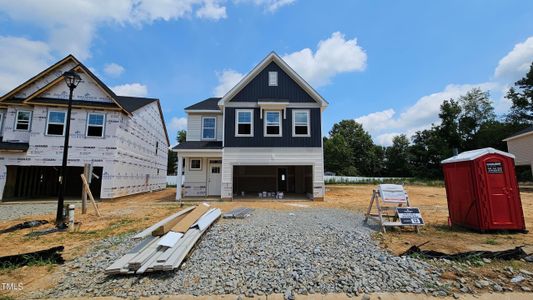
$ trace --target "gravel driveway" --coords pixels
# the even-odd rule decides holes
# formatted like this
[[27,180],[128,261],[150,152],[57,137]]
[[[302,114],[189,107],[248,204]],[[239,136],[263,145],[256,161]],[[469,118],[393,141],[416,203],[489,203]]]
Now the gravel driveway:
[[17,219],[23,217],[31,215],[39,215],[53,213],[57,209],[57,204],[52,202],[53,203],[22,203],[4,204],[0,204],[0,221],[7,220]]
[[206,234],[181,269],[173,272],[147,274],[143,276],[104,276],[104,269],[133,246],[128,236],[115,237],[103,241],[85,256],[63,265],[65,277],[55,289],[33,296],[40,297],[101,296],[112,295],[126,297],[173,294],[211,295],[232,294],[247,296],[280,293],[291,299],[294,294],[328,293],[339,292],[354,295],[359,293],[383,291],[398,291],[446,295],[445,286],[439,282],[441,271],[424,262],[411,258],[393,256],[381,250],[370,237],[372,230],[362,225],[362,216],[352,212],[334,209],[313,209],[309,208],[292,211],[255,210],[252,216],[243,220],[219,220]]

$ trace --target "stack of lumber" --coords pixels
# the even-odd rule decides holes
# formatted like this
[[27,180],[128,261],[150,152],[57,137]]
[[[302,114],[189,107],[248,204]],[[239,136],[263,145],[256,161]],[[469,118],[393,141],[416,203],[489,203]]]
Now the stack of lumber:
[[248,208],[238,207],[240,208],[236,208],[228,212],[223,215],[223,218],[232,218],[243,219],[249,216],[250,216],[253,211],[253,209],[252,208]]
[[221,215],[220,209],[212,208],[205,203],[184,209],[162,220],[134,236],[132,239],[141,241],[136,246],[106,269],[105,274],[140,274],[148,272],[161,271],[169,271],[178,268],[187,256],[197,242],[206,231]]

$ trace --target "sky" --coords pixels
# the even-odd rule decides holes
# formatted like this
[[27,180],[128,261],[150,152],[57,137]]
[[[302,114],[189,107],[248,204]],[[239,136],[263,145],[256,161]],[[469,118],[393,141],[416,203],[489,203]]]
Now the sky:
[[490,92],[497,114],[504,115],[510,103],[503,97],[507,89],[517,80],[524,76],[533,60],[533,1],[455,0],[370,1],[266,0],[33,0],[0,0],[0,95],[5,93],[67,55],[72,53],[118,94],[160,98],[171,141],[175,141],[176,131],[186,128],[185,107],[209,97],[223,95],[270,52],[274,50],[330,103],[323,116],[323,134],[327,135],[333,124],[344,119],[354,119],[362,124],[378,144],[389,145],[394,135],[402,134],[411,135],[438,122],[439,105],[445,100],[458,97],[474,87],[479,87]]

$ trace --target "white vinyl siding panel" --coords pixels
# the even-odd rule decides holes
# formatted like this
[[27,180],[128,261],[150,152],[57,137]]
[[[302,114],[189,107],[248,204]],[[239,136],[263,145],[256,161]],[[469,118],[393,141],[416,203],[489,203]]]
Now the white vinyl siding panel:
[[202,141],[202,117],[216,117],[216,141],[222,141],[223,126],[222,125],[223,119],[222,114],[188,114],[187,119],[187,136],[186,141]]
[[516,165],[533,165],[533,133],[525,136],[507,141],[508,149],[510,153],[516,155],[515,161]]

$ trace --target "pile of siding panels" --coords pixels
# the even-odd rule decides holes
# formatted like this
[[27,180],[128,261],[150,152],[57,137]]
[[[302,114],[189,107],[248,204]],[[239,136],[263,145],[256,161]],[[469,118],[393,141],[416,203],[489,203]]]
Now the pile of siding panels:
[[116,261],[104,271],[107,274],[142,274],[147,272],[162,271],[169,271],[178,268],[203,234],[221,215],[220,209],[212,208],[204,203],[197,206],[190,207],[174,214],[157,223],[136,235],[131,239],[140,240],[138,244],[126,254]]
[[241,208],[236,208],[224,214],[223,217],[224,218],[244,219],[245,218],[249,216],[250,216],[253,211],[253,209],[251,208],[247,208],[239,207]]

